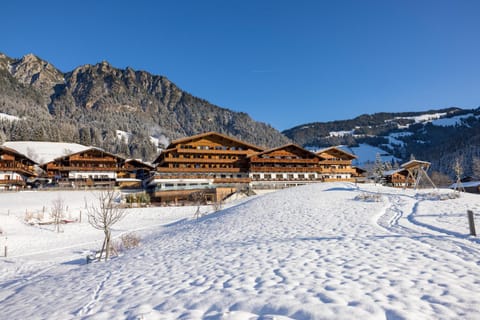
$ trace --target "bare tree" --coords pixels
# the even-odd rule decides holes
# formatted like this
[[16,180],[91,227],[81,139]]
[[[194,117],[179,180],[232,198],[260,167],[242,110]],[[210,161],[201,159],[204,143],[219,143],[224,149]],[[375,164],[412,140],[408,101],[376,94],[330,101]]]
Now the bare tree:
[[453,166],[453,169],[455,173],[456,179],[456,184],[455,191],[461,192],[460,191],[466,192],[464,191],[463,185],[461,181],[462,177],[464,171],[463,170],[462,160],[460,158],[456,158],[455,162]]
[[51,209],[50,216],[53,220],[56,232],[60,232],[60,225],[62,221],[62,220],[65,216],[65,204],[63,199],[59,196],[58,198],[52,201],[52,205]]
[[473,175],[476,179],[480,179],[480,157],[474,157],[472,160],[472,171]]
[[102,258],[104,252],[105,254],[105,261],[107,261],[110,256],[112,247],[111,236],[111,227],[119,221],[123,219],[126,214],[126,211],[115,203],[115,199],[119,197],[118,193],[111,189],[109,189],[98,194],[97,199],[99,204],[92,204],[87,209],[89,223],[95,228],[104,232],[105,237],[98,258],[99,262]]
[[204,191],[197,191],[189,195],[190,200],[197,206],[197,209],[195,213],[194,214],[194,218],[200,218],[202,215],[200,208],[201,204],[205,203],[206,199],[206,195]]

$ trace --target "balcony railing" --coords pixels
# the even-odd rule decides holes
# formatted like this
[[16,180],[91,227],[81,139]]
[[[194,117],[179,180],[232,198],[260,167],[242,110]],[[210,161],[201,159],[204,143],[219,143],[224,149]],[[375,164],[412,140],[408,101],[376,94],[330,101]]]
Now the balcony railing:
[[18,185],[23,186],[25,185],[25,181],[21,180],[5,179],[0,179],[0,185]]
[[157,167],[157,171],[160,173],[166,172],[173,173],[177,172],[186,173],[234,173],[246,171],[246,169],[236,168],[175,168]]
[[200,163],[204,164],[206,163],[225,164],[231,164],[236,162],[240,160],[238,159],[225,159],[195,158],[166,158],[161,162],[164,163]]
[[89,167],[81,166],[83,167],[77,166],[67,166],[52,164],[48,164],[46,168],[47,171],[55,170],[62,171],[113,171],[117,172],[126,170],[125,168],[117,167],[99,167],[97,166],[93,167]]
[[89,162],[111,162],[115,163],[118,161],[114,158],[110,157],[86,157],[74,156],[69,157],[70,161]]
[[350,160],[336,160],[332,159],[330,160],[326,159],[328,160],[322,160],[318,163],[321,165],[351,165],[352,161]]
[[352,168],[321,168],[320,171],[321,173],[328,174],[356,174],[356,170]]
[[320,168],[316,167],[271,167],[257,166],[253,166],[250,168],[250,172],[294,172],[311,173],[320,172],[321,170]]
[[238,155],[242,155],[244,156],[255,153],[255,151],[247,150],[231,150],[203,149],[188,149],[179,148],[176,152],[180,154],[180,153],[185,154],[210,154],[208,155],[217,154],[234,155],[234,154]]
[[316,159],[286,159],[266,158],[254,158],[256,159],[251,159],[251,163],[253,164],[264,163],[287,163],[291,164],[295,163],[302,164],[318,164],[320,160]]
[[12,166],[8,166],[0,164],[0,171],[10,171],[22,173],[29,175],[35,175],[34,170],[32,166],[28,166],[17,162],[13,165]]

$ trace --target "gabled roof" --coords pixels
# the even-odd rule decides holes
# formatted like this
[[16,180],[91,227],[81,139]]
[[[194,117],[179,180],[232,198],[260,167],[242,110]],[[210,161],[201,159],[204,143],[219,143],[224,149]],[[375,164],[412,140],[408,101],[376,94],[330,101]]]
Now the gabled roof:
[[394,169],[386,171],[383,172],[383,176],[391,176],[396,173],[403,173],[408,174],[408,173],[405,169],[401,169],[402,168],[398,169]]
[[417,160],[413,159],[415,160],[411,160],[401,165],[402,168],[406,169],[418,167],[422,167],[427,166],[428,168],[431,164],[430,162]]
[[279,150],[285,149],[291,147],[303,152],[310,154],[321,159],[323,159],[321,156],[308,150],[301,147],[293,143],[291,143],[278,147],[274,148],[250,155],[248,157],[260,156],[261,155],[266,154]]
[[339,153],[343,154],[348,157],[352,159],[356,159],[358,157],[352,154],[347,152],[339,147],[335,146],[331,146],[333,147],[330,147],[317,151],[316,154],[326,153],[330,151],[338,152]]
[[34,161],[28,157],[21,153],[11,148],[3,146],[0,146],[0,151],[4,151],[2,152],[13,154],[13,155],[24,159],[32,163],[32,164],[36,164],[38,163]]
[[220,138],[229,140],[238,144],[240,144],[255,150],[257,151],[261,151],[265,150],[261,147],[251,144],[245,142],[227,135],[216,132],[208,132],[200,134],[199,134],[179,139],[172,141],[167,148],[167,149],[171,149],[172,148],[176,145],[178,144],[187,142],[202,138],[211,136],[215,136],[220,137]]
[[150,168],[153,170],[154,168],[155,167],[151,165],[140,160],[136,159],[128,159],[124,161],[126,162],[124,163],[133,163]]
[[42,164],[41,166],[43,166],[49,163],[55,162],[55,161],[64,159],[70,157],[74,155],[85,153],[93,150],[96,151],[102,152],[103,154],[114,157],[119,159],[123,160],[125,159],[117,155],[107,152],[100,148],[94,147],[90,147],[90,148],[80,151],[72,153],[59,157],[56,158],[48,162]]

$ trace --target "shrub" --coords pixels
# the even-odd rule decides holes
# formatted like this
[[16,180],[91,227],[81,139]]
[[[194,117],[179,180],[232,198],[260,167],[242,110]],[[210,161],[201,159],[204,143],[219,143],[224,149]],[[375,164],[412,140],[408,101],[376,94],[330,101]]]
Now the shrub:
[[358,195],[353,199],[357,201],[372,202],[379,202],[383,199],[382,198],[380,194],[373,193],[369,193],[363,192],[363,193]]
[[125,250],[129,250],[138,247],[140,244],[140,238],[137,234],[133,233],[127,233],[129,234],[124,234],[116,241],[114,241],[112,251],[117,253],[121,252]]

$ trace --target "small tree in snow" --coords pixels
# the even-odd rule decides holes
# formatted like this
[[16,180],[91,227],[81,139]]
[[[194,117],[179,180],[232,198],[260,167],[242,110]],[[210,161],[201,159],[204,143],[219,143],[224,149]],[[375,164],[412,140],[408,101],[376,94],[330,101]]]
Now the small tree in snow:
[[119,221],[123,219],[126,214],[126,211],[115,203],[115,199],[119,198],[119,194],[113,190],[109,189],[100,193],[97,197],[98,203],[90,205],[87,209],[89,223],[95,228],[104,232],[105,237],[98,258],[99,262],[105,252],[105,261],[107,261],[110,256],[112,247],[111,236],[111,227]]
[[377,152],[373,170],[373,175],[375,183],[377,183],[382,182],[384,175],[385,167],[380,154],[378,153]]
[[460,158],[456,158],[453,168],[455,173],[456,178],[456,182],[455,191],[461,192],[460,191],[466,192],[465,191],[461,180],[463,173],[463,167],[462,162]]
[[192,202],[197,206],[197,209],[195,213],[194,214],[194,218],[200,218],[202,215],[200,208],[201,204],[205,202],[206,196],[205,192],[203,191],[198,191],[193,193],[189,195],[189,197]]
[[58,198],[52,201],[52,205],[51,209],[50,216],[53,219],[53,223],[55,227],[55,232],[60,232],[60,225],[62,221],[62,220],[65,216],[65,205],[64,200],[60,197],[58,197]]

